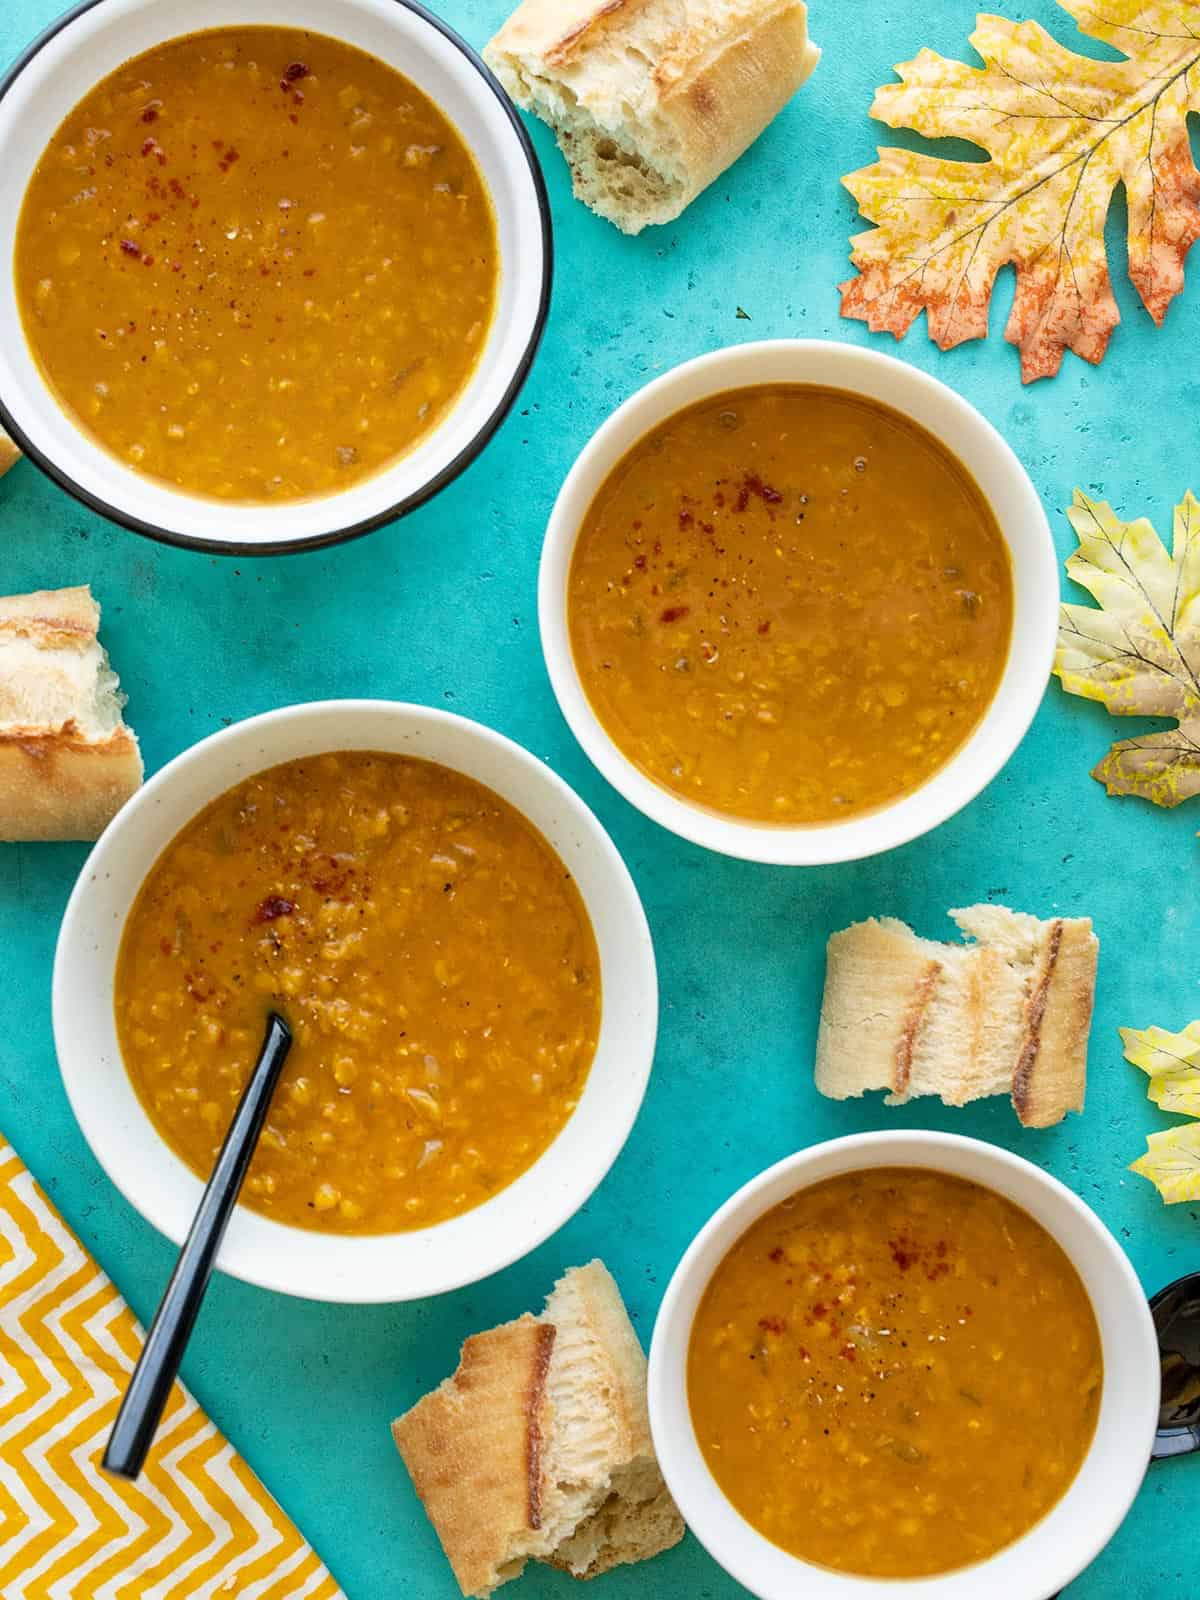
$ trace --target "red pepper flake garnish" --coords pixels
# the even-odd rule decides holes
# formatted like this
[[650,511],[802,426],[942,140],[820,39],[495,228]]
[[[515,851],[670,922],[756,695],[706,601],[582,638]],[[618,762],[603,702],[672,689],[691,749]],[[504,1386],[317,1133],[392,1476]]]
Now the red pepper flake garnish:
[[852,1362],[856,1361],[856,1347],[850,1344],[846,1344],[842,1348],[839,1353],[846,1360]]
[[271,922],[282,916],[293,914],[297,908],[295,903],[281,896],[269,896],[260,903],[255,912],[253,920],[257,923],[264,923]]
[[158,116],[158,111],[157,107],[153,105],[149,105],[143,111],[141,115],[141,120],[145,123],[149,124],[157,120]]
[[762,499],[766,504],[773,505],[782,503],[783,497],[782,493],[766,483],[757,474],[747,474],[744,478],[737,499],[736,508],[739,512],[745,510],[752,495]]
[[678,525],[681,530],[685,530],[692,525],[693,519],[693,515],[691,511],[685,507],[680,509],[678,516]]
[[798,1353],[801,1359],[807,1362],[811,1361],[811,1356],[805,1346],[798,1346]]
[[136,242],[127,238],[120,239],[120,248],[123,253],[135,257],[140,257],[141,253],[140,249]]
[[173,177],[169,182],[169,187],[173,195],[180,199],[184,198],[185,193],[182,183],[177,177]]
[[660,620],[667,625],[680,620],[689,614],[690,607],[686,605],[666,607],[661,613]]
[[781,1335],[786,1329],[786,1322],[778,1316],[764,1316],[758,1320],[758,1327],[763,1331]]
[[777,1246],[769,1252],[768,1259],[774,1262],[780,1262],[784,1260],[784,1251],[781,1246]]
[[765,635],[769,633],[771,625],[770,618],[760,623],[758,626],[757,632],[761,635]]
[[293,61],[284,68],[284,77],[289,83],[293,83],[308,76],[310,71],[306,64],[299,61]]
[[918,1260],[918,1253],[909,1240],[903,1236],[887,1242],[894,1261],[901,1271],[907,1271]]
[[168,956],[172,954],[175,949],[171,940],[165,936],[160,939],[160,948],[163,954]]
[[148,267],[154,265],[154,257],[147,254],[142,256],[143,265]]
[[647,564],[645,554],[638,554],[634,559],[633,564],[636,569],[641,570],[645,570]]

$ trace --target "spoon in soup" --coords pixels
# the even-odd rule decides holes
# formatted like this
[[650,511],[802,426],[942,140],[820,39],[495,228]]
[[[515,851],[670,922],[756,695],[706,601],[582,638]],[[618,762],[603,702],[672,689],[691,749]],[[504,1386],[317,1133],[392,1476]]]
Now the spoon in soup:
[[292,1042],[292,1034],[284,1018],[271,1011],[258,1061],[245,1087],[123,1399],[101,1463],[107,1472],[132,1480],[139,1475],[156,1431],[209,1282],[220,1246],[265,1121],[270,1101]]

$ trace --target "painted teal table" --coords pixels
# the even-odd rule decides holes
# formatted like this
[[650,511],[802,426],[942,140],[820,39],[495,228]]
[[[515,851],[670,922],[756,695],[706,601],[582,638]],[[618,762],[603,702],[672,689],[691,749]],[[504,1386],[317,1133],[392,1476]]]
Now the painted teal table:
[[[933,836],[880,859],[818,871],[772,869],[711,857],[672,838],[631,810],[590,768],[559,717],[539,655],[534,582],[543,527],[558,485],[583,442],[618,401],[662,369],[727,342],[777,336],[872,337],[836,314],[855,208],[837,178],[870,159],[882,132],[865,115],[875,86],[923,43],[960,57],[975,14],[972,0],[876,0],[869,17],[849,0],[813,0],[812,29],[827,53],[814,79],[755,149],[673,226],[627,240],[572,201],[564,167],[544,129],[534,130],[552,198],[559,256],[553,311],[540,357],[515,410],[478,463],[427,508],[341,550],[269,561],[219,560],[158,547],[86,513],[24,463],[0,484],[0,593],[91,581],[150,771],[226,722],[294,701],[340,695],[381,695],[442,705],[495,726],[545,758],[594,808],[628,861],[648,910],[659,958],[663,1025],[649,1098],[626,1150],[588,1207],[530,1258],[475,1288],[414,1306],[342,1308],[289,1300],[220,1277],[213,1285],[183,1373],[198,1397],[328,1561],[351,1600],[449,1600],[457,1591],[389,1439],[387,1421],[448,1372],[465,1335],[534,1307],[563,1268],[600,1253],[618,1277],[644,1341],[670,1271],[696,1228],[744,1179],[799,1146],[859,1128],[924,1125],[975,1134],[1032,1156],[1077,1189],[1119,1236],[1149,1290],[1200,1264],[1200,1206],[1164,1209],[1152,1187],[1124,1170],[1164,1118],[1146,1103],[1142,1077],[1120,1057],[1117,1024],[1180,1026],[1200,1013],[1199,803],[1171,814],[1106,796],[1087,774],[1114,731],[1102,711],[1051,689],[1029,738],[988,792]],[[812,1057],[827,934],[870,913],[897,914],[934,938],[950,935],[944,909],[990,897],[1038,914],[1091,913],[1103,942],[1086,1113],[1047,1133],[1022,1132],[1004,1103],[964,1111],[823,1102],[812,1089]],[[1200,490],[1194,353],[1200,333],[1200,254],[1162,332],[1154,329],[1124,278],[1123,211],[1109,227],[1122,325],[1100,370],[1068,357],[1061,377],[1022,391],[1015,352],[998,338],[942,355],[915,329],[898,353],[957,387],[1004,432],[1033,474],[1064,556],[1074,543],[1061,511],[1076,484],[1168,529],[1170,508],[1191,480]],[[152,1311],[173,1252],[112,1189],[75,1127],[56,1073],[48,1007],[57,921],[86,852],[77,846],[0,847],[0,949],[3,953],[0,1125],[142,1318]],[[1194,1600],[1200,1458],[1155,1467],[1118,1538],[1070,1592],[1071,1600]],[[608,1600],[729,1600],[741,1592],[691,1539],[662,1559],[602,1579]],[[58,9],[58,0],[8,0],[0,9],[0,59],[7,61]],[[444,0],[446,17],[480,45],[502,19],[506,0]],[[1004,0],[1010,16],[1032,15],[1078,46],[1072,22],[1048,0]],[[575,1594],[570,1578],[536,1569],[521,1582],[523,1600]],[[1012,288],[1003,277],[991,318],[1002,329]]]

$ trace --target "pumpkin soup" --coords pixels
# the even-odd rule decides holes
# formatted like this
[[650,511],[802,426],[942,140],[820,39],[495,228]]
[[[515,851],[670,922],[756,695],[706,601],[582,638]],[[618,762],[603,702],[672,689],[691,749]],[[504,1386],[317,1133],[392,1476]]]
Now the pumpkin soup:
[[285,1013],[295,1040],[242,1194],[246,1204],[282,1222],[341,1232],[383,1232],[425,1226],[471,1209],[513,1181],[550,1144],[578,1104],[597,1045],[601,1006],[599,957],[587,913],[570,875],[544,838],[499,795],[458,773],[426,761],[372,752],[340,752],[292,762],[255,775],[213,802],[176,837],[152,868],[127,919],[117,965],[115,1003],[119,1041],[131,1079],[156,1129],[199,1176],[207,1177],[253,1063],[269,1008]]
[[847,393],[809,386],[764,386],[721,394],[679,413],[634,446],[601,485],[579,534],[568,582],[568,626],[576,667],[595,714],[623,753],[654,781],[694,804],[743,819],[794,825],[828,823],[879,807],[919,787],[961,747],[988,707],[1005,667],[1012,624],[1012,580],[1004,538],[980,491],[960,464],[929,433],[883,405]]
[[17,296],[30,349],[65,411],[102,445],[139,471],[190,493],[246,502],[314,497],[347,487],[410,451],[447,414],[475,367],[492,315],[499,257],[490,200],[469,151],[446,117],[417,87],[383,62],[332,38],[295,29],[237,26],[170,40],[125,64],[96,86],[63,122],[33,173],[19,217],[14,264]]
[[863,1577],[914,1577],[944,1572],[983,1560],[1025,1533],[1057,1502],[1077,1474],[1095,1431],[1102,1377],[1102,1353],[1096,1320],[1082,1282],[1058,1244],[1029,1215],[995,1192],[958,1178],[915,1168],[851,1172],[805,1189],[766,1213],[739,1239],[712,1276],[692,1325],[687,1390],[697,1441],[719,1486],[741,1514],[768,1538],[801,1559]]

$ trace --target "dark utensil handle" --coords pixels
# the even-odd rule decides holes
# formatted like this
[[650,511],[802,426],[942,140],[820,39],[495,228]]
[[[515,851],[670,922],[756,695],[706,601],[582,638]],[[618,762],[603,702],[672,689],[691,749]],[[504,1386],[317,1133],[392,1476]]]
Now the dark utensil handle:
[[105,1471],[132,1480],[139,1475],[150,1447],[206,1291],[216,1257],[263,1126],[272,1095],[293,1038],[283,1018],[272,1012],[258,1062],[245,1088],[125,1394],[102,1460]]

